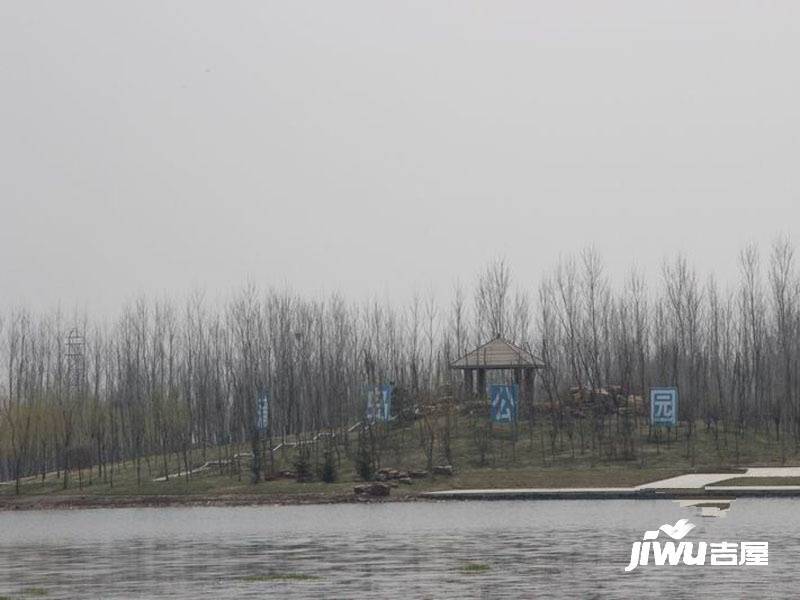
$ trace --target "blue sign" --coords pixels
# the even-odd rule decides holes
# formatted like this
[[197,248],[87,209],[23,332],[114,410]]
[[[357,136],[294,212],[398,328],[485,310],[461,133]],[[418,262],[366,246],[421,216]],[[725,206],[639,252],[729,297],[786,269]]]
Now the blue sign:
[[268,427],[268,416],[269,392],[265,391],[257,400],[257,407],[258,411],[257,418],[257,426],[260,431],[266,431]]
[[491,417],[492,421],[504,423],[515,421],[517,417],[518,391],[518,387],[516,384],[510,385],[504,385],[492,384],[490,387]]
[[378,421],[389,421],[391,413],[391,404],[393,392],[393,385],[387,384],[383,384],[375,386],[366,386],[366,420],[371,423]]
[[662,388],[651,388],[650,392],[651,410],[651,425],[673,427],[677,426],[678,420],[678,393],[677,388],[671,387],[664,387]]

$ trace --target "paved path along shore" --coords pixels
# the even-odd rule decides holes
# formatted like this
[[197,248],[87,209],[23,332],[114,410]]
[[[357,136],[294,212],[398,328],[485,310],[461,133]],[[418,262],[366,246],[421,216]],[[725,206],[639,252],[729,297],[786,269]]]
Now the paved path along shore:
[[716,483],[734,478],[746,477],[750,478],[777,477],[800,477],[800,467],[756,467],[747,469],[744,473],[730,473],[688,474],[639,485],[636,489],[677,489],[702,488]]
[[741,473],[707,473],[682,475],[627,488],[536,488],[447,490],[424,493],[423,497],[442,499],[616,499],[629,498],[634,499],[677,498],[693,496],[706,496],[721,495],[742,497],[785,496],[800,496],[800,486],[751,485],[747,486],[717,486],[713,484],[736,478],[755,478],[800,477],[800,467],[753,467]]

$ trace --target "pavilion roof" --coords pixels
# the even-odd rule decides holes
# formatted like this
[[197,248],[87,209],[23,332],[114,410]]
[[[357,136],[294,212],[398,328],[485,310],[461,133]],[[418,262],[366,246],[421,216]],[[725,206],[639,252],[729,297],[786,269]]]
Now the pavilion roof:
[[528,351],[498,336],[461,357],[450,364],[450,369],[505,369],[528,368],[544,368],[544,363]]

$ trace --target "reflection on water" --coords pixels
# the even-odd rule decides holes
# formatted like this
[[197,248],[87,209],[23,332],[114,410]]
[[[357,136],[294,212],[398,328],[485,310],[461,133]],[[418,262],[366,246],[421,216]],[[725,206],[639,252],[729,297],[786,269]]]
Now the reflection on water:
[[[654,590],[665,597],[792,597],[796,591],[795,576],[800,563],[799,501],[791,499],[739,499],[726,519],[692,519],[696,507],[682,507],[668,500],[463,502],[276,507],[128,509],[0,513],[0,594],[12,595],[24,588],[45,588],[48,598],[143,598],[384,597],[462,597],[515,598],[607,597],[626,598],[651,597]],[[643,532],[687,516],[697,525],[688,538],[722,541],[758,540],[770,542],[769,567],[643,567],[625,574],[633,541],[641,540]],[[260,581],[251,579],[272,573],[296,573],[316,576],[316,580]],[[489,570],[467,575],[459,570],[468,563],[487,564]]]
[[678,500],[676,501],[681,507],[689,509],[695,509],[696,516],[715,518],[726,517],[734,500],[696,499],[698,500]]

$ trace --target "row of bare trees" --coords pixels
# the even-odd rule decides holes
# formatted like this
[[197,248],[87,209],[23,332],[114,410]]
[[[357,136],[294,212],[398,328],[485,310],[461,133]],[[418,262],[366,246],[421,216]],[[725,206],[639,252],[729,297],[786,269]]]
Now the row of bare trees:
[[[406,308],[382,302],[352,303],[335,294],[326,300],[308,300],[291,293],[246,287],[223,306],[210,305],[200,293],[181,303],[141,299],[125,307],[110,325],[58,312],[40,315],[19,308],[0,316],[0,374],[0,479],[14,479],[56,471],[68,486],[71,478],[100,477],[113,483],[115,465],[122,461],[134,464],[138,479],[169,472],[168,457],[180,457],[188,473],[192,454],[223,460],[232,444],[250,444],[257,474],[269,448],[288,436],[345,428],[364,417],[363,385],[391,381],[413,401],[431,397],[454,376],[447,366],[453,359],[497,334],[535,352],[548,366],[537,375],[535,410],[520,412],[554,438],[565,435],[582,450],[600,450],[634,431],[615,411],[612,435],[608,430],[609,411],[584,413],[567,403],[577,389],[592,394],[612,387],[624,396],[643,396],[652,385],[677,385],[681,395],[680,412],[688,453],[699,426],[726,441],[730,435],[737,442],[748,431],[768,432],[781,446],[800,447],[800,284],[792,245],[782,238],[763,255],[752,245],[741,251],[739,284],[723,289],[713,277],[701,278],[684,257],[664,262],[661,274],[648,280],[635,270],[622,282],[611,281],[598,254],[590,249],[560,261],[541,281],[535,294],[514,283],[508,263],[495,259],[480,272],[471,291],[457,285],[445,306],[431,296],[415,298]],[[257,399],[269,393],[269,428],[258,430]],[[636,426],[647,420],[635,414]]]

